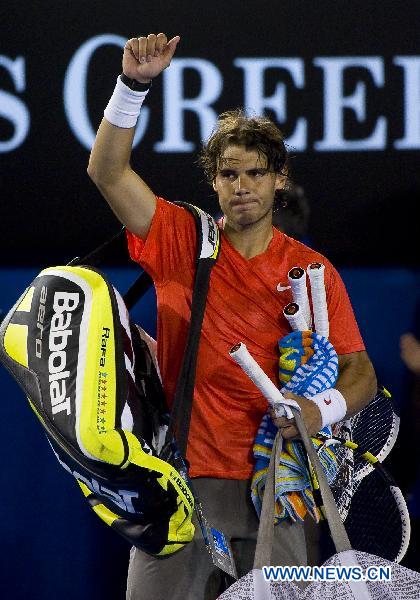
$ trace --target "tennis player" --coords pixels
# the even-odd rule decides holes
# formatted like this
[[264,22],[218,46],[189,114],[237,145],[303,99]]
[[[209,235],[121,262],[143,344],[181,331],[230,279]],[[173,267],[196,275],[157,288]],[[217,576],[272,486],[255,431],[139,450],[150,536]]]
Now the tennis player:
[[[258,522],[249,495],[249,481],[253,470],[252,445],[267,404],[258,391],[229,356],[229,349],[239,341],[243,341],[266,373],[277,383],[277,341],[291,331],[282,310],[292,299],[287,278],[288,271],[295,266],[305,268],[312,262],[324,263],[330,326],[330,340],[339,354],[340,375],[334,390],[311,400],[289,394],[299,403],[308,431],[314,435],[323,425],[333,423],[356,413],[370,401],[376,391],[376,379],[356,323],[344,285],[334,267],[321,255],[277,230],[271,224],[276,191],[284,188],[287,177],[287,153],[281,132],[269,119],[261,117],[247,117],[241,110],[222,114],[214,132],[203,149],[201,161],[223,213],[221,253],[212,273],[199,351],[194,399],[187,455],[192,476],[209,520],[230,538],[240,577],[252,568]],[[151,83],[170,63],[180,39],[177,35],[169,41],[164,33],[129,39],[124,48],[122,70],[98,131],[88,167],[89,174],[117,216],[127,229],[130,254],[153,278],[157,290],[158,312],[157,354],[168,402],[173,399],[188,327],[195,267],[195,224],[188,212],[155,195],[145,182],[129,165],[135,126],[143,103],[148,95],[152,96]],[[129,569],[127,598],[131,600],[208,600],[218,597],[221,574],[212,564],[199,531],[194,540],[182,551],[166,559],[159,559],[133,549]],[[307,561],[303,526],[285,521],[275,528],[274,564],[303,564]],[[283,418],[276,421],[286,439],[298,434],[293,422]]]

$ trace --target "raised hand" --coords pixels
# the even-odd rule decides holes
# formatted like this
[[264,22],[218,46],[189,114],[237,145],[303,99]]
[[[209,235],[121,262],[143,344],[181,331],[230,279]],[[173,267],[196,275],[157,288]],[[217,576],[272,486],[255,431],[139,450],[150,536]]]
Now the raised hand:
[[159,33],[158,35],[150,34],[146,37],[132,38],[125,43],[122,65],[123,71],[126,76],[139,82],[146,83],[161,73],[164,69],[168,67],[176,50],[177,45],[180,40],[180,36],[175,36],[168,43],[167,36],[163,33]]

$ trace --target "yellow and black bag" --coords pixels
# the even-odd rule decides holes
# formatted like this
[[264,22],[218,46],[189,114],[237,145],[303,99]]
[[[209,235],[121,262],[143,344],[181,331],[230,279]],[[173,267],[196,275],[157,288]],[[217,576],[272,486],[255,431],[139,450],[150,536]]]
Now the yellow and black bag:
[[[76,265],[45,268],[29,286],[2,322],[0,329],[0,359],[25,391],[31,406],[43,425],[52,448],[61,465],[74,476],[90,505],[100,518],[137,547],[156,556],[168,555],[180,549],[192,539],[195,530],[191,520],[194,507],[193,495],[186,482],[174,466],[176,450],[166,434],[165,460],[159,457],[164,444],[168,421],[168,412],[159,377],[143,331],[131,322],[123,299],[102,273],[91,266]],[[192,324],[184,362],[191,367],[188,347],[196,347],[198,340],[194,339],[201,327],[211,266],[217,256],[219,243],[214,222],[198,209],[188,206],[196,218],[198,236],[198,264],[194,294],[201,296],[201,310],[195,311],[193,298]],[[133,290],[128,294],[133,304]]]

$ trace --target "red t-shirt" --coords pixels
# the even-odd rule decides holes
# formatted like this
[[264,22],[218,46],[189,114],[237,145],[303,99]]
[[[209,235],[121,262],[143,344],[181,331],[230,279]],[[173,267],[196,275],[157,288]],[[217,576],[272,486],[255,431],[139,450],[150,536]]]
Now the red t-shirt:
[[[312,262],[322,262],[325,266],[325,277],[330,324],[330,340],[339,355],[365,350],[343,282],[333,266],[320,254],[273,228],[273,237],[266,251],[248,260],[236,251],[222,232],[221,252],[212,270],[198,354],[195,390],[187,453],[191,476],[203,476],[233,479],[249,479],[253,469],[252,444],[268,403],[229,355],[230,347],[243,341],[251,354],[274,382],[278,383],[278,340],[290,332],[290,327],[283,314],[283,307],[292,300],[291,290],[277,291],[277,284],[288,285],[287,273],[293,266],[305,268]],[[157,354],[165,392],[170,405],[173,400],[185,345],[190,312],[196,257],[196,234],[194,218],[184,209],[158,198],[156,211],[146,242],[128,232],[129,255],[153,277],[157,294]]]

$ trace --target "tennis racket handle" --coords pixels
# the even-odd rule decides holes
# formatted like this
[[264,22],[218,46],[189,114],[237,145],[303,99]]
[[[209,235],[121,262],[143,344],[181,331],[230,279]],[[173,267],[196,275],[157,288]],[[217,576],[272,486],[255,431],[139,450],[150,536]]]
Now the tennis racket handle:
[[303,312],[298,304],[294,302],[287,304],[283,310],[283,314],[289,323],[293,331],[305,331],[309,329],[308,325],[303,314]]
[[288,274],[288,280],[291,285],[293,300],[296,304],[301,307],[301,318],[304,322],[300,330],[306,330],[311,328],[311,315],[306,279],[306,273],[301,267],[293,267]]
[[324,277],[325,273],[325,266],[320,263],[312,263],[307,267],[307,272],[310,280],[314,318],[315,331],[321,335],[328,339],[329,335],[329,323],[328,310]]
[[244,343],[239,343],[231,348],[229,354],[248,376],[258,388],[268,401],[274,412],[276,417],[280,417],[285,416],[290,419],[294,417],[289,406],[291,406],[300,411],[299,405],[293,400],[286,399],[250,354]]

